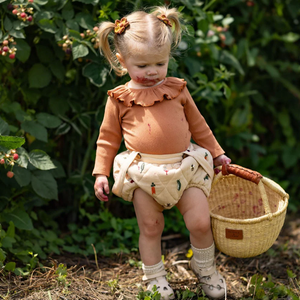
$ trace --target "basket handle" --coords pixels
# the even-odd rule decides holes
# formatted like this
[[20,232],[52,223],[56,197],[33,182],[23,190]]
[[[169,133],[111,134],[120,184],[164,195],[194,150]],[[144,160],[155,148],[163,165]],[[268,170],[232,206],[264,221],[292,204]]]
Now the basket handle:
[[248,180],[256,184],[257,184],[258,187],[262,198],[262,202],[265,210],[265,213],[269,215],[269,218],[273,217],[272,216],[271,210],[269,204],[268,197],[263,183],[261,180],[263,177],[260,173],[243,167],[238,165],[230,164],[223,164],[222,167],[222,175],[224,176],[232,174],[243,179]]
[[230,164],[223,164],[222,167],[222,175],[227,175],[232,174],[239,177],[250,181],[256,183],[254,184],[258,184],[263,177],[260,173],[246,168],[242,167],[238,165]]

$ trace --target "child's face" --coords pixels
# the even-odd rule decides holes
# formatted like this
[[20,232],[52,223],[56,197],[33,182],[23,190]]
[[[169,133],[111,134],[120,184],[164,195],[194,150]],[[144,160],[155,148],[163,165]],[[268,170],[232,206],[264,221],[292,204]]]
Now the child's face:
[[119,59],[122,65],[127,69],[128,73],[131,78],[130,86],[133,88],[145,88],[150,87],[156,84],[165,78],[167,73],[169,58],[169,53],[168,49],[161,51],[163,52],[152,51],[148,49],[142,54],[140,53],[135,55],[133,54],[124,59],[119,55]]

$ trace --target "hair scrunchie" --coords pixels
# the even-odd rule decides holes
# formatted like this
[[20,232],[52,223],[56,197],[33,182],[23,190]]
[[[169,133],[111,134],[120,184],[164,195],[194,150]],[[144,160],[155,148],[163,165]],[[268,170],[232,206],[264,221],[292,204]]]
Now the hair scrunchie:
[[116,34],[120,34],[124,33],[126,29],[129,25],[129,23],[125,17],[124,17],[120,20],[116,20],[115,23],[114,33]]
[[166,25],[170,27],[172,27],[172,25],[170,21],[166,16],[166,15],[163,14],[156,17]]

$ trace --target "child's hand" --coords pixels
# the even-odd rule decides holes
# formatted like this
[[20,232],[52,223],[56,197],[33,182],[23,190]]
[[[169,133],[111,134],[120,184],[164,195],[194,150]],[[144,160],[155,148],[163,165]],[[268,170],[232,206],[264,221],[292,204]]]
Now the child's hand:
[[107,177],[104,175],[98,175],[97,174],[96,179],[94,186],[95,194],[97,198],[101,201],[108,201],[108,196],[103,193],[109,194],[109,186]]
[[229,164],[231,163],[231,159],[225,155],[223,154],[219,156],[214,159],[214,163],[215,167],[225,164]]

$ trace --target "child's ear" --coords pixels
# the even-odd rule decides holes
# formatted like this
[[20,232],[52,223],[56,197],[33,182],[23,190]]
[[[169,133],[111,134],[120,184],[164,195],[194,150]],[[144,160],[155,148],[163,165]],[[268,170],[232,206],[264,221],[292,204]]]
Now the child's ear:
[[121,65],[125,68],[126,68],[124,60],[120,53],[116,53],[116,56]]

